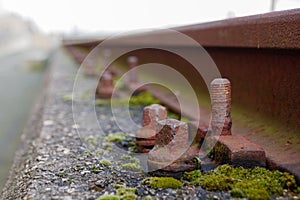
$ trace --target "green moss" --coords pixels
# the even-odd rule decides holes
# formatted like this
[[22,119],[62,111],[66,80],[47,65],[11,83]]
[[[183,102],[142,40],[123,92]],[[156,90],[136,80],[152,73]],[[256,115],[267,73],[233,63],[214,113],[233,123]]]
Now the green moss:
[[101,145],[103,145],[103,148],[108,149],[106,148],[111,148],[111,144],[109,142],[105,142]]
[[181,121],[184,122],[188,123],[189,121],[190,120],[184,117],[179,117],[181,116],[169,110],[168,111],[168,118],[176,119]]
[[90,144],[93,145],[97,144],[96,143],[96,139],[94,137],[90,136],[86,137],[84,137],[84,140]]
[[114,78],[114,84],[116,89],[120,89],[124,88],[125,84],[124,83],[120,78],[119,76],[114,76],[113,80]]
[[117,195],[113,195],[116,196],[120,199],[125,200],[135,200],[137,197],[135,193],[136,193],[137,189],[135,188],[129,188],[123,185],[116,184],[115,186],[114,184],[114,187],[117,191]]
[[137,147],[136,146],[136,143],[133,141],[132,141],[128,143],[127,146],[133,148]]
[[270,199],[270,196],[282,196],[284,189],[291,193],[299,193],[297,190],[297,185],[294,176],[291,175],[285,172],[275,171],[271,171],[264,168],[245,169],[241,167],[237,168],[234,168],[228,165],[222,165],[212,171],[202,174],[198,170],[191,172],[185,172],[182,178],[189,181],[193,184],[204,187],[206,190],[213,191],[230,191],[233,197],[248,197],[248,199]]
[[[136,96],[132,96],[129,100],[129,106],[147,106],[153,104],[160,104],[160,101],[154,97],[153,96],[150,92],[142,92]],[[108,100],[102,99],[98,99],[95,101],[95,105],[98,106],[109,106],[120,107],[127,106],[128,104],[128,99],[126,98],[123,98],[119,99],[106,99]]]
[[75,167],[75,171],[80,171],[84,170],[84,167]]
[[110,133],[105,137],[108,142],[115,142],[121,144],[123,140],[125,140],[127,136],[126,135],[126,134],[122,132],[119,132],[115,133]]
[[142,199],[144,200],[152,200],[152,197],[151,196],[147,196]]
[[95,154],[99,155],[103,155],[104,154],[104,150],[102,149],[97,149],[95,152]]
[[168,188],[177,189],[182,187],[183,186],[182,182],[178,180],[171,177],[149,177],[151,178],[147,178],[142,181],[142,184],[146,185],[151,188],[154,189],[162,188],[164,189]]
[[128,155],[123,155],[121,158],[122,160],[130,162],[131,163],[126,163],[122,165],[122,168],[127,170],[134,171],[142,171],[141,164],[140,166],[140,161],[136,158],[132,157]]
[[135,163],[139,164],[140,163],[138,159],[128,155],[123,155],[121,158],[122,160],[132,162],[130,163]]
[[92,154],[88,151],[84,151],[83,154],[83,155],[88,156]]
[[122,200],[135,200],[137,197],[137,195],[133,194],[126,194],[122,196]]
[[182,180],[186,180],[192,182],[190,181],[195,181],[197,178],[201,176],[201,171],[199,170],[193,170],[195,171],[186,172],[184,173],[182,178],[184,179]]
[[31,61],[27,61],[27,64],[25,69],[30,72],[40,72],[44,70],[45,68],[45,66],[47,62],[46,60],[29,60]]
[[134,194],[135,194],[137,189],[135,188],[128,188],[124,186],[120,187],[117,189],[117,195],[123,196],[124,195],[129,194],[127,193]]
[[[208,155],[211,159],[216,160],[221,163],[227,163],[228,160],[227,160],[229,156],[228,153],[228,152],[225,148],[225,146],[220,144],[221,143],[216,143],[213,147],[213,148],[209,153]],[[209,145],[211,145],[210,143]]]
[[181,117],[180,121],[187,123],[189,122],[189,119],[187,118]]
[[230,191],[230,195],[233,197],[238,198],[242,198],[246,197],[246,196],[242,190],[238,188],[234,188]]
[[130,98],[129,105],[132,106],[139,106],[137,105],[147,106],[153,104],[160,104],[160,101],[153,96],[150,92],[143,92],[139,93],[137,96],[133,96]]
[[113,105],[115,107],[123,107],[127,105],[128,105],[128,100],[126,99],[99,99],[95,100],[95,105],[98,106],[109,106]]
[[100,172],[99,168],[94,165],[93,166],[92,165],[90,169],[92,173],[94,173],[98,174]]
[[132,157],[128,155],[123,155],[121,158],[122,160],[129,161]]
[[65,102],[72,102],[72,94],[67,94],[62,97]]
[[120,197],[116,195],[104,195],[102,196],[101,196],[97,199],[100,200],[120,200]]
[[102,165],[107,166],[107,167],[111,165],[111,162],[109,160],[103,159],[100,161],[101,166]]
[[109,152],[112,152],[114,150],[110,147],[109,147],[105,149]]
[[139,163],[125,163],[127,164],[123,164],[122,167],[124,169],[132,171],[142,171],[142,169]]
[[251,188],[253,189],[249,189],[246,191],[246,195],[248,198],[248,200],[271,200],[271,198],[266,190],[262,189],[257,189]]

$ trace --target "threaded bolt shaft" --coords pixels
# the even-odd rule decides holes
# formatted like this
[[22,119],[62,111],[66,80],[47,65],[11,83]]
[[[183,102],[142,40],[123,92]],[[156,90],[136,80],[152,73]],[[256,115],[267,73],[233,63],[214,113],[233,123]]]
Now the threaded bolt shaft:
[[211,102],[212,106],[211,110],[212,112],[211,127],[213,134],[217,134],[222,133],[219,135],[231,135],[231,128],[232,124],[231,117],[231,85],[229,80],[225,78],[216,78],[218,79],[214,79],[211,83]]

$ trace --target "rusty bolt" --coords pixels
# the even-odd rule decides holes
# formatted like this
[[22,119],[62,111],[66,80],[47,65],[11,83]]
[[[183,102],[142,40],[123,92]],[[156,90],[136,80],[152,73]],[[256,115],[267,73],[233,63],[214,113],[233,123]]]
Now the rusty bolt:
[[149,153],[148,166],[150,170],[160,170],[176,172],[195,169],[195,165],[192,160],[199,152],[198,148],[191,148],[188,144],[188,127],[186,123],[179,121],[175,119],[166,119],[158,122],[157,129],[159,132],[157,137],[157,141],[153,149]]
[[86,61],[83,67],[84,71],[84,74],[88,76],[92,76],[96,75],[96,71],[94,65],[95,67],[94,61],[92,60],[86,60]]
[[232,124],[231,117],[231,85],[228,79],[222,78],[216,78],[218,79],[214,79],[211,83],[211,96],[212,110],[212,114],[211,125],[212,133],[215,134],[222,133],[219,135],[231,135],[231,128]]
[[157,104],[153,104],[145,107],[143,113],[143,121],[142,128],[137,131],[136,136],[136,141],[138,150],[145,153],[150,151],[153,147],[155,145],[156,139],[156,127],[158,120],[162,120],[167,118],[167,111],[165,107]]
[[155,130],[156,128],[157,122],[160,120],[166,119],[167,117],[167,111],[165,107],[158,104],[152,104],[152,105],[144,107],[143,118],[143,127],[147,126],[151,129]]
[[103,63],[104,67],[108,67],[109,61],[109,59],[111,55],[111,50],[107,49],[104,49],[103,54],[104,60],[103,58]]
[[208,131],[208,125],[201,123],[200,125],[199,122],[194,121],[190,121],[188,124],[189,128],[189,144],[196,145],[200,147],[201,147],[202,144],[205,138]]
[[135,56],[130,56],[130,58],[129,56],[127,60],[130,71],[131,70],[132,70],[130,75],[131,75],[129,79],[130,79],[129,82],[134,84],[138,82],[137,73],[136,75],[136,70],[133,69],[138,65],[138,58]]
[[112,75],[108,72],[104,72],[100,78],[98,83],[97,90],[97,96],[101,98],[111,98],[113,91],[114,88],[113,79]]

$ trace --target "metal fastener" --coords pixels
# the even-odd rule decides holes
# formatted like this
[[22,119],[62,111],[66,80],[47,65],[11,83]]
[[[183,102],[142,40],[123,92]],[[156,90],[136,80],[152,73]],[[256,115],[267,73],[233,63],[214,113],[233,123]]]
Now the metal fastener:
[[167,109],[163,106],[157,104],[153,104],[145,107],[143,111],[143,121],[142,125],[143,127],[137,131],[136,136],[137,149],[141,152],[146,153],[148,152],[152,149],[155,144],[157,136],[156,129],[157,122],[160,120],[166,119],[167,117]]
[[210,87],[211,85],[211,103],[212,107],[211,109],[212,113],[211,126],[212,133],[215,135],[220,133],[220,135],[231,135],[231,128],[232,124],[231,115],[231,85],[229,80],[225,78],[217,78],[212,81]]
[[160,170],[170,172],[180,172],[188,170],[192,170],[196,169],[197,165],[193,162],[193,158],[199,153],[199,149],[196,147],[190,147],[188,143],[188,125],[184,122],[179,121],[175,119],[166,119],[158,122],[157,128],[157,132],[159,131],[157,137],[157,141],[153,149],[149,152],[148,167],[151,171]]
[[96,95],[101,98],[111,98],[114,88],[114,84],[112,74],[108,72],[104,72],[100,78],[98,84],[97,88]]

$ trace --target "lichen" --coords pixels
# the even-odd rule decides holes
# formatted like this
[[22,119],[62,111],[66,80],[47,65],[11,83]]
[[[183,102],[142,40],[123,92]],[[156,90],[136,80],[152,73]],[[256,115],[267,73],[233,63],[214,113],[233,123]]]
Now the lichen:
[[282,196],[285,189],[290,193],[296,194],[300,192],[298,192],[297,185],[294,176],[291,175],[285,172],[276,171],[272,171],[262,168],[245,169],[241,167],[238,168],[234,168],[228,165],[223,165],[209,172],[203,174],[198,170],[190,172],[184,172],[183,178],[191,183],[204,188],[209,191],[229,191],[232,196],[236,197],[252,199],[269,199],[273,196]]
[[109,160],[103,159],[102,160],[101,159],[99,163],[102,165],[103,165],[107,167],[111,165],[111,162]]
[[162,188],[164,189],[168,188],[177,189],[182,187],[183,186],[182,182],[174,178],[170,177],[151,177],[144,179],[142,182],[142,184],[146,185],[151,188],[154,189]]

